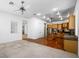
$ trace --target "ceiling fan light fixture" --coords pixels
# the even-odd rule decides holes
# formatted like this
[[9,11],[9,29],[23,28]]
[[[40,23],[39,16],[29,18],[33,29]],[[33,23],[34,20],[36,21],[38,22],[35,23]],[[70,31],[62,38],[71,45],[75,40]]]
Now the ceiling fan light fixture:
[[22,4],[24,4],[24,1],[21,1]]
[[21,7],[20,9],[21,11],[25,11],[27,10],[23,7]]

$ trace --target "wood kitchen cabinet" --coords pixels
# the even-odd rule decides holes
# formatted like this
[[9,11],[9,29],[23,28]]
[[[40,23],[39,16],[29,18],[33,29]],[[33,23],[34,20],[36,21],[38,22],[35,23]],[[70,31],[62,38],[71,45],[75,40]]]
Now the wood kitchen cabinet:
[[77,54],[78,50],[77,52],[78,45],[78,41],[77,40],[69,39],[65,39],[64,42],[64,50],[70,52]]
[[69,16],[69,29],[75,29],[75,17],[76,16],[73,15]]

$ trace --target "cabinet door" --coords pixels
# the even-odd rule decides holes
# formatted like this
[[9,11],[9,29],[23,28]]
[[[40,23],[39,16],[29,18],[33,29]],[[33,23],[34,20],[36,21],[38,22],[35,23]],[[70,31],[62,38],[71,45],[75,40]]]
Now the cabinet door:
[[64,40],[64,50],[69,51],[67,52],[77,53],[77,41],[71,40]]
[[75,29],[75,16],[73,15],[69,17],[69,29]]

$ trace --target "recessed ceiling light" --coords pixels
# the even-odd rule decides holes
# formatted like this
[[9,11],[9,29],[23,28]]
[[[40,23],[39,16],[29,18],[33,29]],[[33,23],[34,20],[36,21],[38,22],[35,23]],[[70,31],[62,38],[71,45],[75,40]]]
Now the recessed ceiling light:
[[58,8],[53,8],[52,11],[58,11]]
[[43,16],[44,20],[46,17],[47,16]]
[[39,16],[42,14],[40,13],[35,14],[38,16]]

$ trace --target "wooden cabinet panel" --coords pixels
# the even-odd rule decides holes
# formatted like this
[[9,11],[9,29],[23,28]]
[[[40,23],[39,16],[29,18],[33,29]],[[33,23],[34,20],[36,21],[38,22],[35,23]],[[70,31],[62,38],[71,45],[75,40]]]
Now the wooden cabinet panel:
[[57,28],[58,26],[58,29],[62,29],[62,24],[58,24]]
[[57,30],[57,24],[54,24],[52,25],[54,29],[55,27]]
[[76,53],[77,55],[77,45],[78,47],[77,43],[78,45],[77,41],[73,40],[64,40],[64,50],[68,51],[69,52]]
[[57,30],[57,24],[48,24],[47,27],[50,28],[56,28]]
[[47,27],[49,28],[53,28],[53,25],[52,24],[48,24]]
[[73,15],[69,17],[69,29],[75,29],[75,16]]

